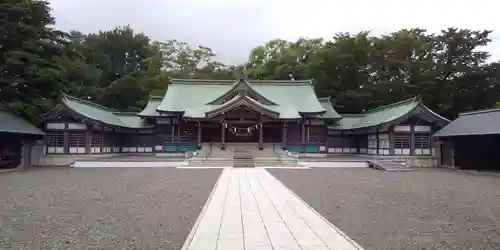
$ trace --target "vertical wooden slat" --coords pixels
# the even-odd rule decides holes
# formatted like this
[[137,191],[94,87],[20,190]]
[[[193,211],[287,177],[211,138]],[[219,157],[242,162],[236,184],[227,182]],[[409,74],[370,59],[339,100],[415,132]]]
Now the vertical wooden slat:
[[307,133],[306,142],[309,143],[310,141],[311,124],[311,119],[309,119],[308,122],[307,129]]
[[287,148],[287,123],[285,122],[283,122],[283,129],[282,134],[283,132],[282,141],[282,148],[285,149]]
[[377,126],[376,131],[376,155],[380,154],[379,153],[379,146],[380,148],[379,143],[379,129]]
[[263,126],[261,121],[259,124],[259,149],[263,149]]
[[411,133],[410,138],[410,155],[415,155],[415,130],[414,125],[410,125],[410,129]]
[[202,136],[201,138],[202,134],[201,136],[202,131],[201,128],[201,124],[198,120],[197,127],[198,125],[197,130],[197,145],[198,149],[201,149],[201,140]]
[[176,142],[180,142],[181,138],[180,139],[181,135],[181,121],[180,116],[177,116],[177,137]]
[[305,124],[303,118],[300,122],[300,131],[301,143],[304,144],[305,144],[305,130],[304,132]]
[[171,132],[171,142],[174,143],[175,137],[175,128],[173,122],[173,118],[170,118]]
[[101,154],[104,153],[104,139],[105,133],[104,135],[104,130],[103,128],[100,132],[100,152]]
[[224,150],[225,148],[226,133],[225,122],[224,120],[222,124],[221,122],[221,149]]
[[389,129],[388,133],[389,133],[390,152],[389,153],[390,155],[394,155],[395,154],[394,147],[394,126],[391,126]]
[[67,117],[65,115],[64,120],[64,125],[65,123],[64,132],[64,154],[69,154],[69,130],[68,128],[69,126]]
[[85,133],[85,146],[86,154],[91,154],[91,142],[92,138],[91,125],[87,124],[87,127]]

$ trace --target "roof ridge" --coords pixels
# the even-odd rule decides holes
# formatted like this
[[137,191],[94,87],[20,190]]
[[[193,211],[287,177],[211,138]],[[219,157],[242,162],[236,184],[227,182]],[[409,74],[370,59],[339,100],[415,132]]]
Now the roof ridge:
[[288,86],[290,85],[295,86],[300,86],[307,85],[312,86],[312,80],[270,80],[262,79],[264,80],[258,79],[248,79],[247,82],[251,84],[262,85],[281,85]]
[[358,113],[360,114],[339,114],[340,116],[345,117],[363,117],[366,115],[362,113]]
[[400,105],[405,103],[412,102],[420,101],[419,95],[416,96],[408,99],[407,99],[397,102],[386,105],[380,106],[376,108],[368,110],[362,113],[365,114],[370,113],[375,111],[379,111],[388,108]]
[[261,103],[256,100],[250,96],[246,95],[237,95],[228,101],[211,110],[205,112],[205,114],[212,113],[216,113],[223,109],[227,107],[230,107],[239,102],[249,102],[252,104],[257,106],[267,112],[280,115],[278,114],[280,113],[276,111],[269,108],[268,106]]
[[220,79],[222,80],[211,79],[207,79],[187,78],[171,78],[170,80],[172,84],[187,84],[198,83],[217,84],[225,84],[223,85],[229,84],[233,84],[239,80]]
[[120,112],[120,111],[115,109],[104,106],[91,101],[80,99],[82,98],[78,98],[65,93],[62,93],[64,98],[69,98],[83,103],[89,105],[93,106],[97,108],[103,109],[110,112]]
[[217,79],[185,78],[171,78],[170,80],[172,84],[188,84],[199,83],[219,85],[223,85],[236,84],[242,80],[250,84],[263,85],[285,85],[283,86],[292,85],[296,85],[300,86],[305,85],[312,85],[312,80],[283,80],[249,79]]
[[254,94],[257,95],[258,99],[263,100],[263,102],[267,102],[269,106],[270,105],[276,105],[276,103],[269,99],[264,95],[263,95],[257,91],[249,81],[244,79],[239,79],[232,85],[230,89],[229,89],[221,95],[216,98],[216,99],[209,102],[206,104],[213,104],[223,100],[223,98],[227,98],[229,94],[234,93],[234,91],[237,91],[238,87],[242,85],[249,91]]
[[113,112],[114,115],[138,115],[138,113],[137,112],[125,111],[119,111],[117,112]]
[[476,114],[486,113],[495,112],[499,112],[500,110],[500,108],[490,108],[486,109],[483,109],[470,111],[459,113],[459,116],[473,115]]

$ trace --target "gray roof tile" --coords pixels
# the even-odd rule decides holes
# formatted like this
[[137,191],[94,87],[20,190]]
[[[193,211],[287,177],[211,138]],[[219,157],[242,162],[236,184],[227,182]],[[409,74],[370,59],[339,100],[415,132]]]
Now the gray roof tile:
[[461,113],[458,118],[453,121],[443,128],[434,134],[435,137],[447,137],[456,136],[477,135],[500,134],[500,109],[490,109],[486,110],[482,110],[464,113]]
[[8,111],[4,109],[0,108],[0,132],[13,133],[32,135],[46,135],[41,130],[24,119],[20,117],[15,115]]

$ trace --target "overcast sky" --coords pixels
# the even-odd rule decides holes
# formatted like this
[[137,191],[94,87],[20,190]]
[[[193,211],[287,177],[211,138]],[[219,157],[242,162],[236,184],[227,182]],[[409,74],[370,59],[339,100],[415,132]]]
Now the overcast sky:
[[373,34],[388,33],[403,28],[421,27],[434,32],[452,26],[462,28],[494,30],[492,44],[484,49],[491,53],[494,60],[500,60],[500,21],[499,15],[500,4],[493,0],[476,0],[472,2],[459,0],[431,0],[409,1],[387,0],[258,0],[49,0],[59,29],[66,30],[78,30],[84,32],[95,32],[129,24],[134,30],[143,32],[155,40],[177,39],[191,44],[211,47],[217,54],[217,59],[227,64],[240,63],[246,59],[251,48],[260,45],[273,38],[294,39],[301,37],[323,37],[328,39],[338,32],[349,32],[354,33],[364,30],[371,30]]

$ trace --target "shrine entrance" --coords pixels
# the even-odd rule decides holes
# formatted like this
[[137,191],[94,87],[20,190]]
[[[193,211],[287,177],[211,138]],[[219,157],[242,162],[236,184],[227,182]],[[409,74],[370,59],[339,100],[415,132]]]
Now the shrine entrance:
[[258,125],[252,125],[254,126],[247,124],[232,124],[226,123],[226,142],[238,142],[253,143],[257,143],[259,140],[259,129]]

